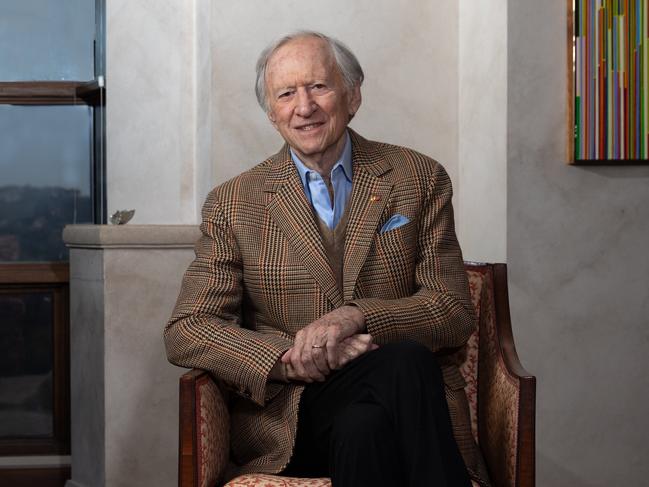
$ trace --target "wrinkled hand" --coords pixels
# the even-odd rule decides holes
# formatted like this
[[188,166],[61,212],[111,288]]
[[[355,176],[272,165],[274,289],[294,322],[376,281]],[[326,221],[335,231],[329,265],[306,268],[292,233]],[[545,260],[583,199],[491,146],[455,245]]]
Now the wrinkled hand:
[[291,366],[292,370],[293,380],[301,380],[306,382],[323,381],[330,372],[343,366],[351,360],[372,349],[372,337],[368,334],[361,333],[365,328],[364,316],[360,309],[353,306],[343,306],[323,316],[305,327],[296,334],[294,346],[285,353],[280,360],[284,363]]
[[[340,358],[339,369],[352,360],[369,351],[374,350],[379,347],[372,342],[372,337],[368,334],[356,334],[343,340],[338,346],[338,354]],[[283,363],[280,359],[280,363],[284,366],[284,375],[286,380],[306,382],[321,381],[325,380],[325,374],[320,378],[315,378],[299,374],[293,366],[289,363]]]

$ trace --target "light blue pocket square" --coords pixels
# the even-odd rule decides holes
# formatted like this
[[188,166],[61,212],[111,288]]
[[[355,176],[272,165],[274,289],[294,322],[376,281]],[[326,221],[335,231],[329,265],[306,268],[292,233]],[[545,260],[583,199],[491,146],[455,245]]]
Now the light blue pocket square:
[[387,221],[385,223],[382,227],[379,233],[382,234],[391,230],[393,230],[406,224],[410,222],[408,218],[400,214],[395,214]]

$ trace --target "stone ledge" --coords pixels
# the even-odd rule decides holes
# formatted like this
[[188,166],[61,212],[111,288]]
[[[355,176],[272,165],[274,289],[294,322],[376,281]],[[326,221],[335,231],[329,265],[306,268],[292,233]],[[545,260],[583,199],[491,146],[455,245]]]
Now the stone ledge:
[[63,232],[63,239],[67,247],[72,248],[168,248],[193,248],[200,235],[199,225],[127,225],[67,225]]

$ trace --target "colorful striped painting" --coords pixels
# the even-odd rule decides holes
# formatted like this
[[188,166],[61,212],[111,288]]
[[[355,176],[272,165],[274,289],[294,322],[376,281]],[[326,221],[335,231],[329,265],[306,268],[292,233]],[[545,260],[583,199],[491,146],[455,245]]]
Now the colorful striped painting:
[[649,154],[649,75],[648,71],[649,63],[649,0],[573,0],[574,62],[574,117],[575,129],[574,152],[575,160],[636,160],[647,159]]

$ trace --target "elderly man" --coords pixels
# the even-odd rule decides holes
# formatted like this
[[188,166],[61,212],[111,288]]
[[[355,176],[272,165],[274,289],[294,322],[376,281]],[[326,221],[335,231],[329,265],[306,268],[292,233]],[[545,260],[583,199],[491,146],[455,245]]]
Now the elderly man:
[[[354,55],[342,43],[316,32],[300,32],[277,41],[263,52],[257,64],[257,98],[286,144],[276,155],[213,190],[206,200],[196,258],[184,276],[181,293],[164,335],[168,356],[173,364],[209,370],[231,392],[231,475],[249,472],[281,473],[292,476],[330,476],[334,486],[470,486],[467,467],[455,442],[445,395],[458,398],[464,384],[456,366],[444,361],[444,351],[464,344],[475,325],[461,253],[454,231],[450,181],[441,164],[409,149],[366,140],[347,127],[360,106],[363,72]],[[466,411],[455,411],[452,404],[451,417],[465,417]]]

